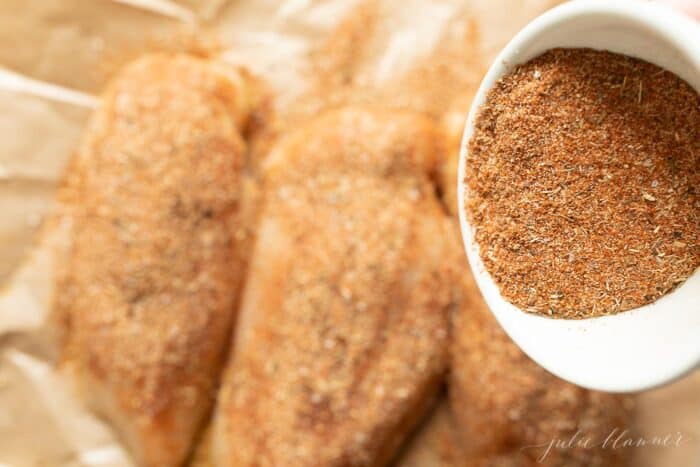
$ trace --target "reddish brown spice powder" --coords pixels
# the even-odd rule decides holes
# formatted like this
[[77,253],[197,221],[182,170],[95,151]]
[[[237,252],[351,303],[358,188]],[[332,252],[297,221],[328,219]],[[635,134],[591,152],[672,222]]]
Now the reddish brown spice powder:
[[587,49],[554,49],[520,66],[498,82],[489,93],[477,119],[466,162],[466,215],[475,229],[475,238],[484,264],[507,300],[524,310],[553,317],[583,318],[620,312],[651,303],[686,280],[700,264],[700,94],[674,74],[649,63],[623,55]]

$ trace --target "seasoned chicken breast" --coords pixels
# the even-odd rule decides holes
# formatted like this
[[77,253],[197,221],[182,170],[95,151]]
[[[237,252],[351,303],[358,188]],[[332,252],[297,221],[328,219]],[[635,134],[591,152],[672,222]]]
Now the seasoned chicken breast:
[[466,276],[465,294],[459,312],[454,315],[451,369],[449,392],[451,407],[457,428],[457,437],[465,467],[618,467],[630,465],[633,449],[612,449],[611,442],[603,446],[607,438],[616,431],[632,429],[632,400],[628,397],[591,391],[570,384],[552,375],[532,361],[510,340],[487,308],[470,276]]
[[[632,452],[601,447],[612,431],[632,428],[632,402],[631,398],[586,390],[568,383],[552,375],[531,360],[507,336],[488,309],[468,268],[463,254],[462,291],[458,311],[453,315],[451,339],[451,364],[448,393],[460,453],[458,465],[465,467],[614,467],[629,465]],[[443,120],[448,146],[447,162],[442,173],[444,200],[453,216],[457,216],[457,178],[460,142],[474,91],[469,90],[456,99]],[[588,438],[588,447],[583,447]]]
[[448,312],[452,299],[452,263],[444,260],[452,229],[435,195],[433,176],[442,151],[440,134],[430,121],[414,114],[346,108],[323,114],[284,137],[273,150],[265,166],[265,198],[232,353],[225,375],[215,414],[213,437],[214,464],[219,467],[276,466],[384,466],[431,402],[445,368]]
[[180,466],[189,450],[191,441],[213,402],[213,395],[228,342],[244,266],[241,242],[246,238],[246,227],[240,215],[242,170],[246,146],[240,134],[257,99],[254,82],[243,73],[187,56],[152,55],[130,64],[109,84],[92,119],[59,193],[61,221],[71,224],[71,245],[57,278],[55,313],[65,327],[63,360],[66,368],[73,373],[82,397],[99,414],[110,422],[141,466]]

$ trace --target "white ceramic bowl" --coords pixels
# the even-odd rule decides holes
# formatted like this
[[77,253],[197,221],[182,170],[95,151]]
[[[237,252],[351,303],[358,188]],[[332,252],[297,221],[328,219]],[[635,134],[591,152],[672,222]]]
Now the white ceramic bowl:
[[497,287],[485,269],[473,240],[473,231],[464,214],[464,183],[465,161],[476,115],[490,88],[516,65],[523,63],[554,47],[584,47],[607,50],[640,58],[672,71],[700,92],[700,25],[688,17],[662,5],[632,0],[575,0],[550,10],[530,23],[503,49],[485,76],[475,97],[467,121],[461,149],[458,186],[459,214],[463,240],[476,280],[488,305],[504,329],[526,354],[555,375],[584,387],[614,392],[625,392],[645,389],[663,384],[686,373],[700,363],[700,275],[698,271],[676,290],[649,305],[615,315],[581,320],[551,319],[523,312],[502,298]]

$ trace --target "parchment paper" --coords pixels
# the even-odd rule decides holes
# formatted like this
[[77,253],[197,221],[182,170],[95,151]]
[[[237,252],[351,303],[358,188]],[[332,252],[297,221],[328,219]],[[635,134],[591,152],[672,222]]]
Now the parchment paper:
[[[283,1],[257,0],[1,0],[0,9],[0,211],[0,466],[130,466],[129,461],[107,426],[88,413],[73,396],[66,382],[53,369],[46,322],[52,267],[51,243],[60,240],[60,227],[42,224],[52,205],[56,184],[106,80],[121,64],[142,53],[155,50],[209,51],[218,59],[246,66],[266,80],[276,95],[277,131],[282,131],[322,108],[351,101],[420,110],[442,121],[449,109],[455,122],[454,102],[463,102],[456,112],[457,123],[490,60],[512,35],[529,20],[557,2],[553,0],[289,0]],[[649,436],[680,432],[684,440],[680,447],[639,450],[639,467],[698,467],[700,463],[700,372],[671,385],[640,396],[639,428]],[[398,463],[405,467],[452,466],[449,415],[443,400],[439,402],[435,413],[414,436]]]

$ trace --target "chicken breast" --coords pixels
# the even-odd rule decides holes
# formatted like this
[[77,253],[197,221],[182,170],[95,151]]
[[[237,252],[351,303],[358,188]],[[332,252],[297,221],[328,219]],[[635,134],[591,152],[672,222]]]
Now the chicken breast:
[[614,449],[610,441],[604,445],[607,438],[627,429],[631,430],[633,401],[628,397],[591,391],[570,384],[552,375],[528,358],[506,335],[485,305],[471,277],[467,275],[463,303],[454,320],[453,339],[449,393],[452,412],[456,422],[458,441],[466,467],[617,467],[630,465],[633,449]]
[[[456,429],[456,437],[460,452],[458,465],[465,467],[614,467],[628,465],[631,452],[601,447],[612,431],[631,428],[633,400],[626,397],[591,391],[570,384],[552,375],[532,361],[508,337],[494,318],[483,299],[462,255],[462,291],[458,311],[453,315],[451,341],[451,367],[448,388],[450,406]],[[457,98],[442,120],[449,147],[447,161],[442,172],[444,201],[455,218],[458,207],[456,189],[460,143],[464,126],[473,95],[472,89]]]
[[140,465],[164,467],[181,465],[188,452],[193,438],[210,407],[228,342],[244,266],[246,226],[240,214],[242,170],[246,148],[241,132],[256,101],[255,82],[243,73],[187,56],[150,55],[129,65],[110,83],[87,130],[60,191],[60,215],[71,227],[71,244],[57,278],[55,313],[64,326],[63,365],[74,375],[79,392],[91,408],[110,422]]
[[275,466],[316,467],[385,465],[432,401],[446,365],[447,314],[452,300],[452,264],[443,260],[452,230],[435,195],[434,172],[442,153],[441,136],[431,121],[413,114],[346,108],[323,114],[289,134],[273,150],[266,163],[265,199],[232,354],[224,379],[215,414],[213,437],[214,464],[219,467]]

